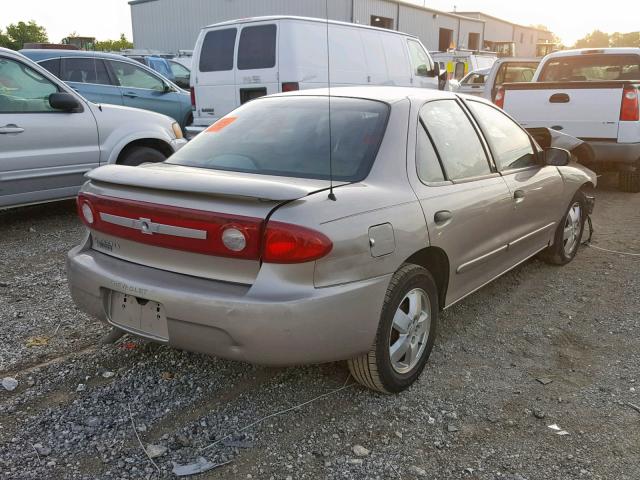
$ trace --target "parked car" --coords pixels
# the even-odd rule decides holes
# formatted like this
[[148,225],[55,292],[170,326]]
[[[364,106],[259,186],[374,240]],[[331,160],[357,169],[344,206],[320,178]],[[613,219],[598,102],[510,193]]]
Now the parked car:
[[489,52],[466,50],[452,50],[445,52],[436,52],[431,54],[435,62],[440,62],[440,69],[447,72],[447,80],[452,80],[461,81],[469,72],[482,69],[491,68],[498,58],[495,52]]
[[484,96],[485,84],[488,76],[491,71],[491,68],[484,68],[486,69],[475,70],[467,74],[460,82],[454,91],[461,93],[479,96]]
[[494,101],[499,88],[505,83],[524,83],[531,82],[538,66],[541,60],[540,58],[505,58],[497,59],[486,79],[483,95],[484,98]]
[[[201,30],[194,49],[191,81],[194,110],[194,121],[188,132],[197,133],[242,104],[261,96],[274,93],[328,86],[329,75],[332,86],[361,85],[388,85],[409,86],[438,89],[440,71],[418,38],[397,31],[313,18],[274,16],[229,21],[206,27]],[[330,41],[327,51],[327,30]]]
[[86,100],[42,67],[16,52],[0,48],[0,209],[72,197],[76,195],[87,171],[104,164],[136,165],[140,163],[162,161],[185,144],[179,125],[168,117],[151,112],[119,106],[96,105]]
[[181,88],[188,90],[190,87],[190,70],[180,63],[174,60],[152,55],[127,55],[127,57],[140,62],[158,72],[165,77],[169,79]]
[[120,55],[98,52],[58,50],[22,50],[21,53],[38,63],[70,85],[73,89],[92,102],[113,104],[145,109],[168,115],[176,120],[183,129],[193,121],[189,94],[172,82],[155,71],[133,60]]
[[72,296],[81,309],[122,330],[180,348],[254,363],[284,365],[347,360],[353,377],[366,386],[385,392],[398,392],[414,382],[425,365],[434,341],[440,312],[538,252],[553,264],[566,264],[576,256],[590,202],[582,189],[597,182],[593,173],[570,161],[569,151],[555,148],[543,149],[515,121],[484,99],[425,89],[390,87],[348,87],[332,89],[330,114],[326,89],[303,91],[255,99],[215,123],[164,163],[137,167],[108,166],[92,171],[78,198],[78,207],[91,235],[68,254],[67,269]]
[[526,127],[548,127],[585,140],[592,146],[596,156],[589,167],[599,172],[614,171],[619,172],[619,189],[628,192],[640,192],[640,109],[638,100],[640,84],[640,48],[607,48],[570,50],[553,53],[544,58],[535,73],[532,84],[505,84],[495,101]]

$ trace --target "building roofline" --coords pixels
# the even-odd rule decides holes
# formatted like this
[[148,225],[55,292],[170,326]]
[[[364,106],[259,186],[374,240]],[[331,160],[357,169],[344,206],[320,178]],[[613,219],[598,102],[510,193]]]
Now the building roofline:
[[[481,15],[491,19],[495,20],[512,25],[518,27],[533,30],[549,33],[553,33],[549,30],[542,29],[532,26],[528,26],[509,21],[483,12],[477,11],[465,11],[463,12],[454,12],[457,14],[462,16],[469,15]],[[141,1],[151,1],[149,0],[138,0]]]
[[[392,3],[402,5],[424,11],[432,12],[438,14],[446,15],[447,16],[480,23],[486,23],[484,20],[476,18],[471,17],[467,17],[457,12],[450,12],[439,10],[424,6],[418,5],[407,0],[386,0]],[[159,0],[129,0],[128,4],[133,6],[134,5],[158,1]],[[312,18],[310,17],[298,17],[301,18]],[[285,15],[282,17],[291,17],[286,15]],[[341,22],[344,23],[352,23],[350,22]]]

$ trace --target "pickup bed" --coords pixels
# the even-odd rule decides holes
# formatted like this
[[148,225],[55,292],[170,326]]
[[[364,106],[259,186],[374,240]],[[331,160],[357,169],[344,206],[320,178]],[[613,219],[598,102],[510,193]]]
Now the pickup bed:
[[638,99],[640,92],[640,48],[627,49],[578,50],[553,53],[543,59],[531,83],[505,83],[496,96],[495,102],[526,128],[545,127],[560,131],[588,142],[596,153],[589,167],[597,171],[619,171],[619,185],[623,191],[640,192],[640,108]]

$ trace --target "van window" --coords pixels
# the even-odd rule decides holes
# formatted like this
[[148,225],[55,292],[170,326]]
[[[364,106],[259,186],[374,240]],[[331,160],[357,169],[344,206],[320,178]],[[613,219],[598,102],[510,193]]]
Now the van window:
[[237,29],[236,28],[209,31],[205,36],[200,53],[199,69],[202,72],[228,71],[233,69],[233,62]]
[[413,40],[408,40],[409,50],[413,74],[417,76],[428,76],[433,69],[430,58],[419,43]]
[[271,24],[247,27],[243,28],[240,37],[238,52],[238,70],[244,70],[270,68],[275,67],[276,37],[276,25]]
[[[281,98],[263,98],[248,102],[211,126],[192,140],[169,159],[168,163],[209,169],[315,179],[329,179],[329,162],[331,157],[333,179],[341,181],[359,181],[366,177],[372,165],[384,133],[390,107],[384,103],[370,100],[335,97],[331,98],[331,116],[329,117],[327,97],[294,96]],[[331,125],[331,138],[329,134],[329,121]]]
[[454,100],[441,100],[426,103],[420,111],[420,119],[426,128],[434,143],[448,179],[453,180],[475,177],[490,174],[491,172],[487,157],[478,135],[461,106]]

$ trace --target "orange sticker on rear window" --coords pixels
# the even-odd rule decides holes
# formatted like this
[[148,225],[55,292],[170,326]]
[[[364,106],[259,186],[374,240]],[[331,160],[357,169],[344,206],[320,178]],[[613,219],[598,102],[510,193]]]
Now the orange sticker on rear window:
[[220,131],[235,121],[238,117],[223,117],[205,130],[207,132],[218,132]]

